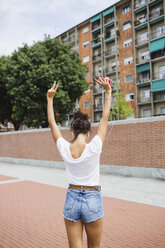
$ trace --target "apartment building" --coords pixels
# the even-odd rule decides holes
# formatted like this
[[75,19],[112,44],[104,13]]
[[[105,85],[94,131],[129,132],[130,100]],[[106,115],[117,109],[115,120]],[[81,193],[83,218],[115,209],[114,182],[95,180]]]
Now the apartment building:
[[135,118],[163,115],[165,114],[165,20],[164,16],[165,10],[165,1],[161,0],[122,0],[113,5],[63,33],[57,37],[62,42],[72,45],[72,50],[77,52],[82,62],[87,65],[88,69],[86,80],[90,85],[93,84],[93,87],[84,93],[79,102],[76,103],[76,108],[80,108],[84,112],[88,114],[92,122],[100,121],[104,105],[105,93],[102,88],[94,82],[94,78],[98,75],[107,76],[112,79],[113,83],[112,88],[112,104],[115,100],[114,94],[117,90],[114,83],[117,82],[121,91],[125,92],[125,97],[134,110],[132,118],[137,117]]

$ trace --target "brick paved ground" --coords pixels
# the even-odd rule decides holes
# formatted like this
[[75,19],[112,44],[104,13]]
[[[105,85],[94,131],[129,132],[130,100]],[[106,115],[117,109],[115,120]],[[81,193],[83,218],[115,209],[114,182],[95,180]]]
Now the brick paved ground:
[[[68,247],[66,234],[63,220],[62,211],[65,199],[65,189],[45,184],[28,181],[22,181],[18,182],[0,184],[0,248],[64,248]],[[104,221],[104,227],[101,248],[165,248],[165,208],[161,207],[157,207],[139,203],[107,197],[103,197],[105,214]],[[85,242],[86,238],[84,234],[84,247],[86,247]]]

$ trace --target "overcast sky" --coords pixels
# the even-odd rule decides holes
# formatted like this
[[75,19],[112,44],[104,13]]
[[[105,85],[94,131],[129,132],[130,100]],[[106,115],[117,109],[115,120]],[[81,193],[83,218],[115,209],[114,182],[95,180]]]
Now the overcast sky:
[[24,43],[31,45],[33,41],[44,40],[44,34],[50,34],[51,38],[55,37],[63,32],[85,20],[101,11],[106,8],[119,1],[117,0],[0,0],[0,55],[9,55],[16,49]]

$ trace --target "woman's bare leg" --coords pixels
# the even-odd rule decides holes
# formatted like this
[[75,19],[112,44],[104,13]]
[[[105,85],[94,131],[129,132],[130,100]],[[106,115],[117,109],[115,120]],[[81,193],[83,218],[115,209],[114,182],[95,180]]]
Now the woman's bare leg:
[[103,218],[101,218],[97,220],[89,223],[85,223],[85,228],[87,236],[88,244],[88,248],[100,248],[101,239],[103,227]]
[[82,221],[78,221],[76,222],[68,220],[64,218],[64,219],[67,233],[69,245],[70,248],[82,248],[83,240],[83,223]]

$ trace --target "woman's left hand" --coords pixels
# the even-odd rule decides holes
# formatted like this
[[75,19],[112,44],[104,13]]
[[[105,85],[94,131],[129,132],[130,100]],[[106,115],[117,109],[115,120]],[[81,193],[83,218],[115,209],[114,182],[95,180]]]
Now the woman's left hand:
[[47,91],[47,99],[53,99],[55,95],[59,85],[59,81],[56,86],[56,81],[54,81],[54,83],[52,87]]

